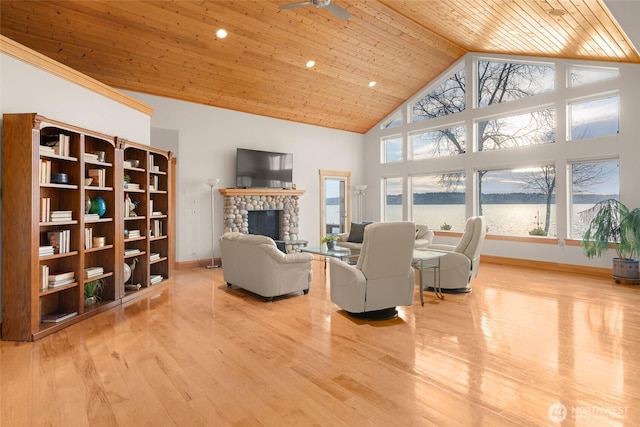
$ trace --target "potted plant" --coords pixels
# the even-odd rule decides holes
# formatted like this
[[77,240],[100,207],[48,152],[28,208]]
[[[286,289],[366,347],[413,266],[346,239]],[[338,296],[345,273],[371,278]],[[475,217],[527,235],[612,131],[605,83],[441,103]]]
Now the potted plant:
[[321,243],[327,245],[327,249],[332,250],[330,249],[334,249],[335,245],[335,243],[338,239],[338,236],[335,234],[327,234],[322,238]]
[[84,289],[85,306],[89,306],[94,304],[101,299],[99,295],[98,295],[102,290],[104,286],[104,279],[96,279],[86,283],[85,282]]
[[581,245],[586,256],[590,258],[600,256],[608,250],[612,243],[618,257],[613,259],[613,276],[618,282],[618,279],[637,280],[640,275],[639,271],[640,237],[640,207],[630,210],[620,201],[613,199],[608,199],[598,203],[588,210],[579,213],[580,218],[587,224],[588,228],[583,237]]

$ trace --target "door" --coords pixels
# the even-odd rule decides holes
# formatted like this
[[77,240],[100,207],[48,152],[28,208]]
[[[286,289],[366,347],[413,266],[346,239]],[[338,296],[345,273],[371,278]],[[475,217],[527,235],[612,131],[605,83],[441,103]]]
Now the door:
[[334,171],[320,170],[321,196],[321,216],[320,239],[328,234],[336,234],[348,231],[351,215],[350,190],[350,172],[344,171]]

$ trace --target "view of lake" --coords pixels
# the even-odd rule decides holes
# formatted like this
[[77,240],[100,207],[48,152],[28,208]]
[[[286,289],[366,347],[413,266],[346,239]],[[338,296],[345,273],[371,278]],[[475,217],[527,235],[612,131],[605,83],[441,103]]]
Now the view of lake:
[[[484,204],[483,207],[489,233],[493,234],[523,236],[529,236],[529,231],[537,227],[536,220],[537,214],[541,216],[540,224],[544,229],[545,204]],[[460,232],[464,230],[465,216],[465,206],[461,204],[453,204],[451,205],[414,205],[413,222],[420,224],[424,224],[433,229],[439,229],[445,223],[452,225],[451,230]],[[577,213],[590,208],[594,204],[574,204],[576,214],[573,221],[574,227],[573,238],[580,238],[586,227],[582,225],[577,217]],[[402,220],[402,205],[388,205],[388,220]],[[327,205],[327,223],[338,223],[338,205]],[[551,223],[548,236],[556,236],[556,212],[555,205],[551,205]]]

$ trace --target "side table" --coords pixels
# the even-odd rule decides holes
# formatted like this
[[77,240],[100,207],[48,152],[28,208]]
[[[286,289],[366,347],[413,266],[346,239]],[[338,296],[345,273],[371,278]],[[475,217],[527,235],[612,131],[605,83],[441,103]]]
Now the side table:
[[413,249],[412,266],[419,271],[419,288],[421,305],[424,306],[423,289],[424,291],[423,282],[423,271],[428,270],[433,270],[434,274],[434,286],[433,286],[435,294],[439,299],[444,299],[444,295],[441,290],[440,283],[440,258],[446,254],[439,251],[424,249]]

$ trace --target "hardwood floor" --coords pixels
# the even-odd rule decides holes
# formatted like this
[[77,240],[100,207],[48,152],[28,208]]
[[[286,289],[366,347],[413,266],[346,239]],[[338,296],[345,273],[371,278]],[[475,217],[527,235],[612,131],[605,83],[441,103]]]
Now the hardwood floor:
[[330,302],[328,276],[321,261],[314,261],[314,281],[309,295],[279,298],[270,304],[237,288],[227,289],[220,270],[197,268],[177,271],[170,286],[159,289],[156,295],[102,314],[34,343],[0,342],[0,426],[144,426],[259,425],[380,426],[403,425],[420,426],[640,426],[640,286],[616,284],[609,279],[483,263],[469,295],[447,295],[444,302],[425,292],[425,307],[420,306],[417,291],[413,306],[399,308],[399,319],[370,323],[348,317]]

